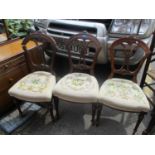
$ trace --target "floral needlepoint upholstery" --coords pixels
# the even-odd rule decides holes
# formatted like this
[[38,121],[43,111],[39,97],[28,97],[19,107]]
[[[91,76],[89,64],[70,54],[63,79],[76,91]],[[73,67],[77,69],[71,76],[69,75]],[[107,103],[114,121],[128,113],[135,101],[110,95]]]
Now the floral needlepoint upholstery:
[[114,78],[112,79],[106,80],[101,87],[100,90],[98,100],[99,98],[99,102],[111,107],[116,108],[120,110],[131,111],[136,112],[140,112],[142,111],[147,112],[150,108],[149,104],[146,97],[140,87],[135,83],[131,81],[123,79]]
[[97,97],[99,90],[99,86],[97,81],[96,78],[88,74],[80,73],[71,73],[73,74],[68,74],[61,79],[60,80],[56,85],[53,91],[53,94],[56,96],[58,96],[63,99],[69,101],[73,102],[88,103],[92,103],[97,102]]
[[51,101],[52,96],[52,92],[56,82],[55,76],[54,76],[50,73],[42,71],[39,71],[32,73],[26,76],[19,81],[11,88],[10,88],[9,92],[10,96],[16,97],[17,98],[21,100],[24,100],[34,102],[47,102]]

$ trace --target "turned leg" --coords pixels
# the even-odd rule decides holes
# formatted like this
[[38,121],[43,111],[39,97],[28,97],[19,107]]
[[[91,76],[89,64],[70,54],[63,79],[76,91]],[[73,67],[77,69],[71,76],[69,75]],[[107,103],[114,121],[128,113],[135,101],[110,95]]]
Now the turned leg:
[[56,118],[58,121],[59,117],[59,101],[58,97],[53,96],[55,97],[53,97],[54,100],[54,104],[56,112]]
[[95,125],[95,117],[97,108],[97,104],[94,104],[93,102],[92,107],[92,121],[91,119],[92,125]]
[[18,110],[19,111],[19,115],[22,117],[23,117],[23,113],[21,109],[20,104],[22,101],[19,100],[15,98],[12,98],[14,104]]
[[96,126],[99,126],[100,119],[102,108],[103,107],[102,104],[98,104],[97,109],[97,115],[96,122]]
[[133,131],[133,135],[136,133],[138,128],[144,117],[146,113],[145,112],[141,112],[139,115],[138,120],[135,127]]
[[151,114],[151,119],[148,126],[146,130],[144,130],[142,134],[145,135],[149,134],[152,130],[155,125],[155,106]]
[[51,101],[48,106],[49,106],[50,116],[51,114],[51,119],[54,123],[55,120],[53,112],[53,105]]

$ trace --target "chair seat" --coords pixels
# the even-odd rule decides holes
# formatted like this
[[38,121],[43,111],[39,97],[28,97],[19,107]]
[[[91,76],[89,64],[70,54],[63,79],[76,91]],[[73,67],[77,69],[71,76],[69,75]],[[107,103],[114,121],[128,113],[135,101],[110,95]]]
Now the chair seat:
[[72,74],[68,74],[58,81],[58,82],[55,87],[53,91],[54,96],[56,96],[64,100],[71,101],[71,102],[86,103],[95,103],[97,102],[97,98],[99,91],[99,86],[97,81],[96,78],[88,74],[80,73],[70,73]]
[[150,106],[148,101],[145,95],[139,86],[135,83],[129,80],[113,78],[114,79],[109,79],[104,82],[100,89],[99,96],[98,95],[99,102],[110,107],[120,110],[132,112],[146,112],[150,110]]
[[33,102],[50,102],[52,98],[52,92],[54,87],[56,83],[56,78],[51,73],[42,71],[38,71],[27,75],[20,80],[10,88],[8,94],[9,92],[10,96],[14,97],[21,100]]

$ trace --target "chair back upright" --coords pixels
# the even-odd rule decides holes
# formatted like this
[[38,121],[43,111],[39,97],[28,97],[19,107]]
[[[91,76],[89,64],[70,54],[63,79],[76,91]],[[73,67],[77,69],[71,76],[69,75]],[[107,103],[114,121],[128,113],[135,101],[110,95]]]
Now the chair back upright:
[[142,77],[141,83],[140,84],[141,88],[143,88],[146,82],[146,80],[147,74],[150,69],[149,66],[150,68],[151,63],[155,63],[155,49],[154,51],[155,47],[155,32],[153,32],[153,36],[152,41],[150,47],[151,54],[149,56],[146,61],[146,65],[145,65]]
[[[24,53],[27,61],[26,61],[30,72],[37,71],[47,71],[51,73],[54,73],[53,70],[54,61],[56,52],[57,50],[57,46],[55,40],[53,38],[39,32],[35,32],[25,37],[22,43],[22,46],[25,52]],[[29,49],[28,46],[28,45],[30,42],[35,44],[34,48]],[[50,50],[51,59],[48,61],[46,52],[48,51],[49,52]]]
[[113,78],[116,75],[123,77],[130,77],[131,80],[137,83],[137,75],[143,64],[146,58],[149,56],[150,52],[149,48],[148,47],[144,42],[139,39],[131,37],[124,37],[126,38],[121,38],[113,42],[109,49],[109,54],[111,65],[111,73],[109,77],[109,78]]
[[89,73],[93,75],[94,73],[94,69],[97,59],[97,57],[101,49],[101,47],[100,43],[97,39],[97,38],[90,34],[86,32],[83,32],[76,35],[73,35],[68,41],[67,45],[66,46],[67,52],[68,50],[68,55],[70,67],[70,72],[77,71],[83,72],[88,71]]

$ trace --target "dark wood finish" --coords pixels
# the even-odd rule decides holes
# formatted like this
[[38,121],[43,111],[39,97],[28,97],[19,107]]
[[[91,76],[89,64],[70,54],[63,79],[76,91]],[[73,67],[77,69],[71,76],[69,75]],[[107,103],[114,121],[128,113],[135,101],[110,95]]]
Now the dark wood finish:
[[154,31],[153,36],[152,42],[150,48],[151,54],[150,55],[147,59],[145,67],[143,73],[142,79],[140,84],[141,88],[143,88],[145,83],[146,78],[148,69],[153,55],[154,55],[153,51],[155,46],[155,33]]
[[151,133],[152,130],[155,125],[155,107],[154,107],[151,113],[151,119],[149,123],[147,128],[142,132],[143,135],[147,135]]
[[[112,78],[117,75],[118,76],[122,78],[125,78],[130,77],[130,78],[133,82],[137,82],[137,75],[147,57],[150,55],[150,51],[148,47],[145,43],[138,39],[131,37],[127,37],[125,38],[121,38],[113,42],[109,49],[109,53],[111,65],[111,72],[109,78]],[[133,67],[131,66],[130,62],[130,58],[134,56],[135,52],[140,49],[141,49],[144,51],[144,55],[140,61]],[[141,114],[140,112],[139,118],[133,132],[133,134],[135,134],[139,125],[144,117],[145,113],[143,111]],[[116,58],[118,50],[120,52],[121,50],[122,58],[122,64],[117,65],[116,60],[117,62]],[[96,125],[100,124],[99,123],[102,106],[98,108],[97,114]]]
[[[46,35],[42,34],[38,32],[36,33],[34,33],[28,36],[23,40],[22,45],[25,52],[25,56],[26,56],[29,68],[30,68],[31,65],[33,69],[33,70],[37,71],[38,70],[48,71],[52,73],[53,73],[53,67],[55,55],[57,50],[57,46],[55,40],[53,38]],[[28,50],[27,46],[30,41],[31,41],[32,43],[33,41],[36,46],[36,50],[38,54],[40,57],[42,63],[34,63],[36,62],[32,59],[31,50]],[[50,50],[51,52],[51,61],[49,65],[45,58],[46,50]]]
[[[15,58],[13,57],[20,55],[18,54],[23,54],[24,51],[21,45],[22,41],[22,39],[16,39],[12,40],[8,40],[10,41],[4,43],[0,45],[0,62],[6,63],[4,62],[9,60],[10,57],[10,59]],[[34,48],[35,46],[36,45],[32,42],[31,41],[28,45],[28,48]]]
[[[24,53],[24,54],[26,58],[27,65],[30,72],[37,71],[47,71],[51,73],[53,73],[53,66],[55,55],[57,50],[57,46],[55,40],[52,38],[44,34],[40,33],[36,32],[38,33],[33,33],[24,38],[23,43],[22,41],[22,46],[25,52]],[[53,112],[53,103],[52,105],[53,98],[50,102],[44,103],[40,103],[44,106],[48,108],[51,116],[52,121],[56,121],[55,120]],[[50,64],[46,61],[45,54],[46,54],[46,50],[51,50],[52,54],[52,56]],[[34,50],[29,48],[28,47],[29,42],[33,42],[35,44],[35,55],[32,54],[34,54],[32,51]],[[33,60],[33,56],[36,56],[36,51],[38,57],[36,58],[40,58],[41,63],[38,63],[34,58]],[[20,115],[22,115],[22,112],[18,103],[17,101],[16,103],[17,108],[19,111]],[[58,115],[57,113],[56,115]]]
[[23,51],[21,47],[21,40],[15,40],[6,42],[5,43],[0,45],[0,87],[0,114],[1,116],[10,110],[14,107],[14,103],[13,105],[12,100],[8,93],[8,89],[17,81],[28,73],[27,67],[25,62],[25,58],[23,54]]
[[97,108],[97,104],[92,104],[92,121],[91,119],[92,125],[97,125],[95,123],[96,117],[95,119]]
[[98,104],[97,107],[97,111],[96,124],[94,125],[99,126],[100,116],[102,111],[103,105],[102,104]]
[[[150,55],[147,59],[145,67],[143,73],[142,79],[140,84],[141,88],[142,88],[146,87],[151,90],[154,94],[155,95],[155,69],[153,69],[149,70],[149,65],[150,67],[151,63],[155,62],[155,57],[154,59],[155,53],[154,49],[155,47],[155,31],[153,34],[153,37],[150,49],[151,50],[151,54]],[[150,133],[155,125],[155,107],[154,107],[151,113],[151,119],[149,123],[147,128],[144,130],[142,134],[150,134]],[[154,96],[152,100],[148,95],[147,97],[150,103],[154,106],[155,104],[155,99]],[[149,83],[146,80],[147,74],[151,79],[152,77],[153,82]]]
[[[143,64],[147,57],[149,56],[150,52],[150,51],[147,45],[139,39],[133,38],[134,37],[130,37],[126,38],[122,38],[115,41],[111,46],[109,50],[110,59],[111,63],[111,73],[109,77],[110,78],[114,77],[115,74],[122,76],[120,77],[127,76],[131,76],[132,81],[137,82],[137,75]],[[130,60],[130,58],[134,56],[135,52],[139,49],[143,49],[144,53],[144,55],[142,59],[141,59],[137,65],[138,66],[131,67]],[[121,48],[122,55],[123,61],[119,68],[117,68],[115,60],[115,55],[116,55],[118,51],[117,50],[118,47]]]
[[[27,74],[28,74],[28,70],[24,54],[24,51],[21,44],[23,40],[21,39],[13,39],[15,40],[10,40],[1,44],[0,45],[0,116],[1,116],[12,109],[14,106],[12,99],[9,95],[8,93],[8,89],[16,82]],[[35,45],[33,42],[29,42],[27,47],[33,51],[31,52],[35,52]],[[37,55],[35,55],[34,58],[37,63],[41,62],[39,61],[41,60],[37,59]]]
[[55,121],[55,118],[53,112],[53,106],[52,101],[48,103],[48,106],[51,117],[52,121]]
[[[94,70],[97,59],[97,57],[101,49],[101,45],[97,38],[86,32],[84,32],[71,36],[66,45],[66,48],[68,52],[68,56],[70,67],[70,73],[75,72],[73,71],[80,72],[88,72],[92,75],[94,75]],[[96,106],[93,102],[94,105],[92,105],[92,124],[94,124],[95,112],[94,110],[97,105]],[[56,106],[57,106],[57,110],[58,112],[58,107],[59,101],[58,103],[59,99],[57,98],[55,98]],[[74,58],[75,54],[76,54],[78,58],[76,61]],[[59,115],[58,116],[59,118]]]
[[[23,102],[17,99],[13,98],[13,102],[14,104],[17,108],[21,117],[23,117],[24,116],[21,110],[20,105],[21,104],[24,103]],[[19,103],[20,103],[20,104],[19,104]]]
[[146,113],[142,112],[141,112],[138,117],[138,120],[135,127],[133,131],[133,135],[136,133],[139,126],[142,121],[143,120]]
[[59,118],[59,104],[58,106],[59,102],[59,99],[58,98],[54,96],[53,98],[54,100],[54,104],[56,112],[56,120],[60,119]]
[[[91,73],[89,74],[94,74],[94,69],[97,59],[97,57],[101,49],[101,46],[99,42],[95,37],[91,35],[86,32],[81,32],[83,33],[80,33],[71,37],[68,41],[67,45],[68,55],[70,66],[70,72],[72,72],[76,70],[83,71],[88,71]],[[77,54],[79,59],[76,61],[73,60],[72,55],[76,53]],[[90,62],[87,62],[87,58],[89,57]],[[74,47],[74,52],[73,50]],[[75,50],[76,47],[76,52]]]

